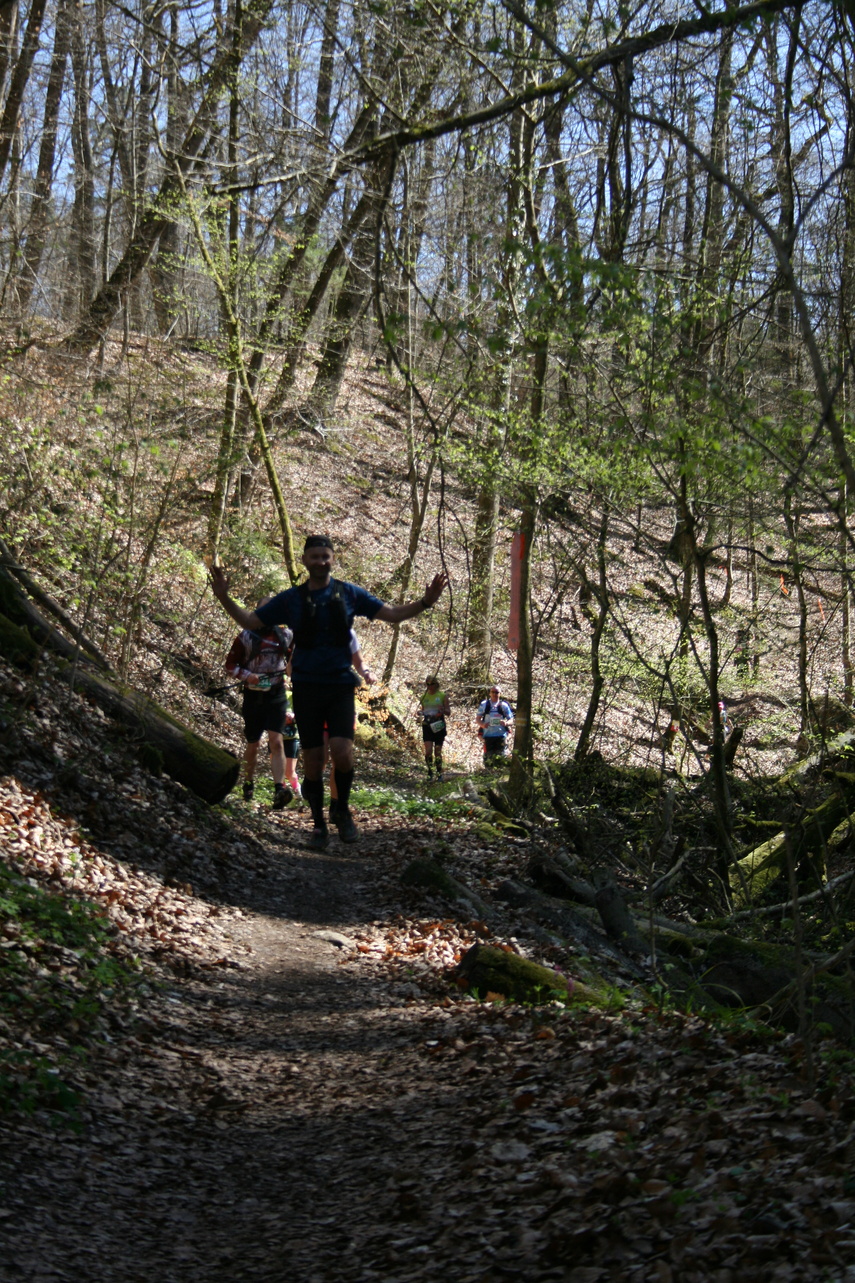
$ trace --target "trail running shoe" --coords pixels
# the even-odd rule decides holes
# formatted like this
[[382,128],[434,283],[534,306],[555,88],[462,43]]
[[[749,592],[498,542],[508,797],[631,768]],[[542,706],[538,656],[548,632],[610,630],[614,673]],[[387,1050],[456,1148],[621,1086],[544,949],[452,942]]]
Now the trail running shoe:
[[348,807],[340,806],[338,810],[336,821],[336,825],[340,839],[346,843],[353,843],[358,841],[359,835]]
[[326,825],[322,827],[315,827],[310,836],[307,844],[309,849],[314,850],[325,850],[328,845],[329,839],[329,834]]
[[248,781],[243,783],[243,799],[248,802],[253,799],[254,791],[254,781]]
[[292,790],[288,785],[280,784],[275,784],[274,791],[273,809],[278,810],[282,809],[288,805],[292,800],[294,795]]

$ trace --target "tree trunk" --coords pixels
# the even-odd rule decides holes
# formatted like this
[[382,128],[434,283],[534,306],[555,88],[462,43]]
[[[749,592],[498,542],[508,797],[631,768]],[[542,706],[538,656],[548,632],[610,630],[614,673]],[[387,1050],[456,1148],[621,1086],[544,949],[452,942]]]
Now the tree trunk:
[[24,254],[24,269],[18,287],[21,310],[26,313],[36,284],[50,224],[50,201],[56,152],[58,118],[64,83],[71,38],[71,24],[69,18],[70,0],[60,0],[56,14],[54,45],[45,98],[37,172],[34,187]]
[[[599,707],[605,680],[600,663],[600,649],[602,637],[610,610],[610,601],[606,565],[606,543],[609,521],[608,507],[604,506],[601,520],[597,552],[598,562],[598,583],[589,587],[598,604],[598,613],[594,623],[590,647],[591,689],[587,711],[574,754],[576,760],[582,759],[588,752],[592,733]],[[586,576],[585,585],[590,585]]]
[[357,236],[352,247],[345,276],[335,301],[327,328],[321,358],[307,402],[300,410],[300,417],[305,422],[322,426],[334,412],[353,341],[355,329],[368,306],[372,291],[371,267],[374,253],[374,226],[366,223]]
[[810,728],[810,701],[808,663],[808,616],[799,549],[799,514],[793,511],[792,495],[788,490],[784,499],[784,516],[789,538],[792,573],[792,581],[795,586],[798,606],[798,680],[800,723],[800,735],[808,735]]
[[[180,291],[182,276],[180,257],[182,240],[179,224],[174,220],[168,222],[162,230],[156,251],[151,262],[150,272],[154,309],[160,331],[164,336],[173,331],[181,311],[181,295]],[[168,55],[166,121],[165,141],[167,154],[174,155],[179,144],[180,80],[177,71],[179,36],[179,17],[178,6],[172,5],[169,10],[170,30],[168,40]]]
[[[282,410],[295,381],[308,330],[317,313],[337,270],[345,260],[348,247],[370,212],[375,199],[374,193],[366,190],[328,253],[307,300],[289,325],[287,340],[288,344],[281,372],[274,389],[264,408],[265,420],[269,422],[271,418]],[[387,161],[394,163],[394,156],[390,154]]]
[[519,644],[517,652],[517,697],[515,713],[514,744],[510,784],[511,791],[518,802],[529,795],[534,752],[532,718],[533,706],[533,668],[534,648],[531,621],[531,595],[532,549],[537,530],[538,508],[536,496],[533,489],[527,494],[521,516],[520,529],[524,541],[521,568],[519,598]]
[[[240,277],[239,256],[240,214],[238,193],[230,190],[226,198],[226,217],[219,221],[225,239],[225,262],[220,307],[228,344],[229,361],[223,417],[215,476],[215,485],[209,512],[208,527],[208,545],[212,556],[218,553],[225,515],[227,494],[235,465],[235,444],[240,381],[238,363],[242,360],[239,325],[239,287]],[[242,39],[242,4],[237,0],[234,16],[232,73],[229,82],[229,121],[227,145],[227,186],[235,182],[239,161],[239,118],[240,104],[238,78]]]
[[[410,412],[408,418],[408,444],[411,517],[407,556],[395,576],[399,585],[397,595],[399,602],[406,602],[416,557],[426,517],[433,476],[439,455],[439,443],[434,440],[424,475],[421,479],[418,472],[415,442],[413,392],[410,386]],[[382,679],[385,684],[389,683],[393,675],[400,635],[400,624],[393,627],[391,641]]]
[[[166,212],[181,193],[183,180],[197,172],[202,165],[215,120],[219,97],[232,67],[233,51],[231,39],[227,34],[207,76],[203,97],[177,152],[168,166],[157,197],[142,214],[135,233],[109,279],[94,298],[80,322],[64,342],[64,349],[72,353],[87,353],[104,337],[118,315],[125,295],[147,266],[163,231],[171,220]],[[259,34],[272,6],[273,0],[255,0],[249,7],[243,29],[245,54]]]
[[74,82],[74,109],[72,127],[72,148],[74,159],[74,198],[72,214],[72,241],[73,249],[65,311],[70,320],[74,320],[88,307],[96,290],[97,272],[95,237],[95,168],[91,142],[89,113],[92,81],[89,53],[86,46],[80,10],[74,8],[72,15],[71,60]]
[[[25,92],[33,62],[39,48],[40,33],[47,0],[32,0],[26,29],[18,58],[12,71],[2,117],[0,117],[0,181],[4,177],[17,129]],[[14,17],[10,24],[2,23],[3,27],[8,34],[6,47],[10,54],[16,22]],[[17,5],[8,7],[17,14]]]
[[469,622],[466,641],[466,656],[461,675],[479,685],[487,685],[491,678],[493,601],[494,593],[494,570],[500,498],[496,478],[496,463],[485,467],[485,474],[479,485],[476,505],[469,601]]

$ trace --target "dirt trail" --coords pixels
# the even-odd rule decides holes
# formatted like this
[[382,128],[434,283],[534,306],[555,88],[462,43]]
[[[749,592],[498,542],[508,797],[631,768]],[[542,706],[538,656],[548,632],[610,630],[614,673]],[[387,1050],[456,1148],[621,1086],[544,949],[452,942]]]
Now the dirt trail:
[[[11,1119],[0,1130],[0,1283],[414,1283],[448,1274],[456,1283],[662,1281],[666,1283],[855,1279],[855,1192],[849,1180],[855,1148],[855,1092],[847,1076],[818,1092],[806,1083],[798,1040],[773,1043],[677,1014],[523,1007],[470,1000],[449,987],[432,964],[416,977],[423,944],[449,930],[439,906],[406,900],[399,870],[436,837],[428,823],[357,814],[364,837],[356,850],[333,839],[325,855],[305,851],[306,819],[257,814],[249,857],[222,864],[217,892],[209,887],[185,966],[171,943],[166,986],[154,993],[85,1074],[84,1128],[79,1135],[37,1116],[30,1123]],[[192,915],[193,898],[176,896],[171,903],[177,925]]]
[[[39,1126],[18,1129],[5,1200],[0,1280],[179,1283],[240,1279],[331,1280],[373,1278],[376,1237],[396,1256],[384,1228],[392,1216],[397,1176],[424,1167],[436,1142],[446,1143],[441,1118],[444,1102],[453,1108],[454,1090],[436,1079],[423,1047],[435,1017],[355,962],[342,964],[348,934],[384,911],[371,876],[371,837],[367,832],[357,853],[333,840],[328,854],[317,856],[280,840],[262,879],[235,888],[239,898],[266,902],[266,912],[248,908],[232,933],[241,957],[240,970],[211,971],[173,986],[158,1005],[157,1025],[115,1047],[89,1100],[89,1120],[82,1137],[61,1130],[51,1137]],[[414,1241],[407,1252],[417,1264],[427,1247]]]

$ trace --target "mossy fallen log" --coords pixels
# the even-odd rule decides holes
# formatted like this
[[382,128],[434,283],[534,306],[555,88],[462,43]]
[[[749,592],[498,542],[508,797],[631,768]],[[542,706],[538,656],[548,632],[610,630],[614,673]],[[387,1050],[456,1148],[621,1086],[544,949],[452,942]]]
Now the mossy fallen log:
[[[554,999],[569,1000],[576,987],[574,981],[561,973],[527,959],[512,951],[477,943],[469,949],[458,966],[456,975],[459,982],[483,1000],[498,996],[518,1002],[543,1003]],[[595,997],[594,993],[581,985],[588,999]]]
[[536,887],[547,894],[557,896],[594,907],[596,896],[596,888],[578,874],[578,862],[574,863],[567,857],[553,856],[537,849],[527,864],[526,873]]
[[645,952],[645,946],[639,934],[638,929],[621,892],[613,876],[610,873],[598,879],[599,884],[595,898],[595,905],[608,935],[630,954],[637,956]]
[[[27,599],[6,567],[0,564],[0,612],[13,624],[29,633],[37,647],[41,646],[73,662],[81,661],[100,664],[81,644],[70,641],[48,622],[31,602]],[[12,655],[6,655],[13,662]]]
[[[222,802],[237,783],[241,763],[234,755],[200,736],[139,692],[112,684],[99,675],[78,669],[74,676],[75,688],[83,690],[138,743],[140,760],[150,767],[157,763],[166,774],[212,805]],[[59,665],[69,679],[72,673],[68,665]]]
[[820,751],[801,760],[788,769],[778,780],[781,789],[787,789],[802,782],[820,769],[831,760],[845,753],[855,751],[855,730],[844,730],[827,741]]
[[67,682],[83,692],[119,723],[125,736],[137,745],[141,761],[158,772],[162,770],[210,804],[221,803],[237,782],[241,764],[234,755],[198,735],[144,695],[90,670],[84,662],[79,647],[66,639],[27,601],[5,567],[0,566],[0,651],[8,661],[29,671],[35,671],[44,648],[51,652],[57,680]]
[[95,663],[106,672],[112,672],[111,666],[106,656],[79,628],[57,601],[40,586],[24,567],[19,564],[4,541],[0,538],[0,563],[17,578],[32,598],[54,615],[69,634],[78,647],[82,648]]
[[565,939],[573,941],[595,957],[606,958],[620,965],[622,969],[638,980],[645,980],[647,974],[628,954],[593,925],[578,907],[524,885],[508,878],[497,887],[495,896],[516,908],[525,910],[537,920],[559,932]]
[[766,943],[748,942],[724,935],[712,939],[705,953],[699,978],[706,993],[725,1006],[750,1009],[756,1017],[784,1030],[797,1031],[803,1019],[811,1026],[824,1025],[839,1039],[851,1042],[855,1033],[855,994],[849,976],[832,974],[822,970],[822,964],[811,966],[808,960],[798,958],[793,948]]
[[837,790],[790,828],[780,831],[739,859],[728,874],[735,906],[741,909],[751,898],[755,898],[787,869],[788,860],[791,856],[801,883],[810,878],[817,887],[825,882],[825,851],[836,829],[851,815],[854,790],[852,776],[837,772]]

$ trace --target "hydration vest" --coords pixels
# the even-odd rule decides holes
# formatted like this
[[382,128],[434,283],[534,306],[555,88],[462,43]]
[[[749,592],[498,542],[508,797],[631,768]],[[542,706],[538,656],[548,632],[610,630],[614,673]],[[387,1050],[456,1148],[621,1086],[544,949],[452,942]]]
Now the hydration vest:
[[[328,624],[329,644],[336,646],[349,645],[351,628],[346,605],[339,581],[331,579],[331,596],[326,608],[328,612]],[[298,586],[301,602],[301,609],[299,623],[294,629],[294,645],[301,648],[314,648],[318,643],[318,608],[316,602],[312,600],[308,580]]]

